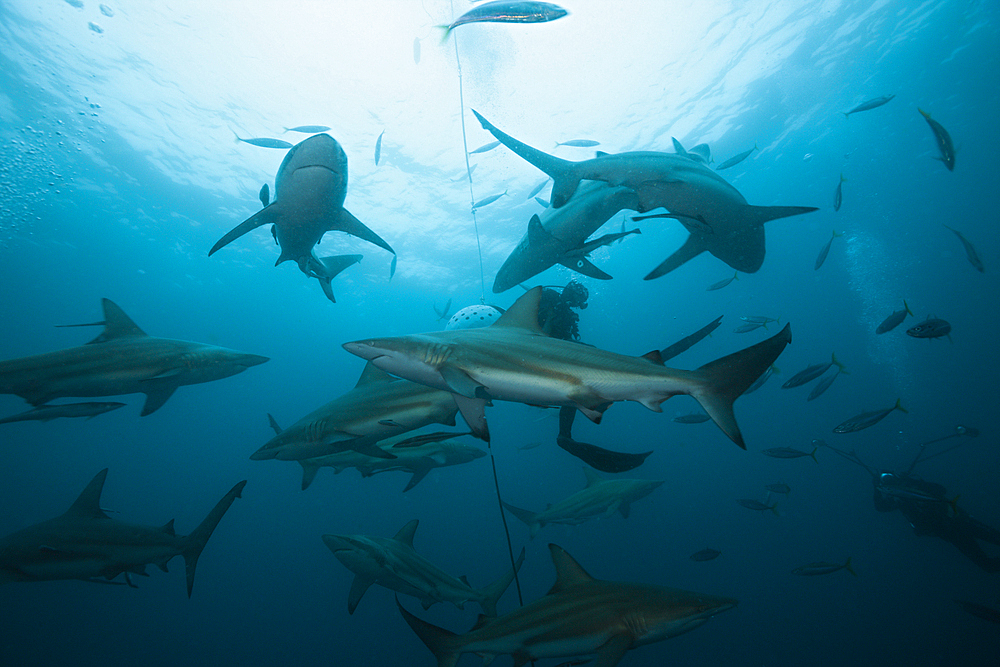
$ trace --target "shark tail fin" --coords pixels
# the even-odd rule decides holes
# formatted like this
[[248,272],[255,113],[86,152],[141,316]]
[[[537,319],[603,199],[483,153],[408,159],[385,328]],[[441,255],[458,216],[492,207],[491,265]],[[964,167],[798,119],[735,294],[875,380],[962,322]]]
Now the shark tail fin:
[[458,647],[458,635],[429,623],[409,613],[400,603],[397,595],[396,602],[402,616],[421,641],[430,649],[438,661],[438,667],[455,667],[461,654]]
[[790,325],[786,324],[782,330],[773,336],[752,346],[709,363],[694,371],[700,381],[698,387],[690,392],[727,436],[742,448],[746,448],[733,411],[733,403],[777,358],[791,339]]
[[185,543],[182,549],[181,554],[185,561],[188,598],[191,596],[197,563],[203,549],[219,522],[236,498],[241,497],[241,493],[246,484],[246,480],[238,483],[222,498],[193,532],[184,539]]
[[208,253],[211,256],[220,249],[245,234],[265,224],[273,223],[277,216],[277,210],[272,206],[268,206],[246,220],[219,239]]
[[502,502],[503,507],[512,513],[516,517],[529,527],[530,537],[533,539],[541,527],[541,523],[536,519],[536,513],[516,507],[505,502]]
[[507,573],[492,584],[478,591],[485,597],[479,602],[485,615],[492,617],[497,617],[497,604],[499,599],[509,587],[524,561],[525,551],[523,547],[519,556],[513,567]]

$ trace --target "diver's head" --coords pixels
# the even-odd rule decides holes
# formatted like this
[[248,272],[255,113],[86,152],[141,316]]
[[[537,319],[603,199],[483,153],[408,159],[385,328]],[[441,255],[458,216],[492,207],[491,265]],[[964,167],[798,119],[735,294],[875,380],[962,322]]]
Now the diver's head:
[[572,308],[586,309],[588,304],[589,293],[586,287],[577,281],[571,280],[562,291],[562,299],[565,304]]

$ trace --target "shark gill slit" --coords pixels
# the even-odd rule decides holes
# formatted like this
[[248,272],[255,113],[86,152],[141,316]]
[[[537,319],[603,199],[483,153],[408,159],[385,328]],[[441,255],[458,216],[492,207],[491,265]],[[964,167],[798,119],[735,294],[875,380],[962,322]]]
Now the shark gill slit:
[[[465,123],[465,112],[461,65],[458,44],[458,36],[453,33],[451,38],[454,40],[460,99],[460,114],[463,142],[463,148],[470,192],[470,207],[477,243],[481,284],[481,292],[480,303],[485,305],[485,282],[481,244],[475,207],[476,198],[474,194]],[[494,454],[492,450],[492,444],[487,442],[498,506],[507,542],[509,559],[514,572],[514,579],[520,607],[524,606],[523,597],[519,579],[518,567],[516,567],[513,549],[505,513],[503,509]],[[453,17],[454,15],[454,0],[450,2]]]

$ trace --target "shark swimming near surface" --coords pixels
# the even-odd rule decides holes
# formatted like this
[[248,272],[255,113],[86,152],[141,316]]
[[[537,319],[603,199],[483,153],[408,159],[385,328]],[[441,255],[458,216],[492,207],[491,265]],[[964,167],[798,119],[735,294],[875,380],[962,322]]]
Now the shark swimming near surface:
[[467,634],[458,635],[421,620],[403,608],[397,599],[397,605],[406,622],[437,659],[439,667],[454,667],[463,653],[477,653],[488,665],[496,655],[510,654],[518,667],[536,659],[596,654],[593,667],[615,667],[630,649],[674,637],[699,627],[716,615],[736,606],[738,600],[661,586],[594,579],[561,547],[550,543],[549,548],[556,571],[556,582],[545,596],[495,620],[483,616]]
[[449,575],[418,554],[413,547],[413,539],[419,521],[415,519],[407,523],[392,539],[363,535],[323,535],[322,539],[337,559],[355,574],[348,598],[348,612],[353,614],[363,595],[372,584],[376,583],[396,592],[417,597],[426,609],[438,602],[449,602],[464,610],[464,603],[471,600],[479,603],[485,615],[496,617],[496,603],[512,582],[524,559],[524,548],[512,569],[492,584],[482,589],[473,589],[464,576],[459,578]]
[[396,255],[391,246],[343,207],[347,188],[347,157],[339,143],[327,134],[316,134],[293,146],[282,161],[275,180],[274,199],[260,211],[223,236],[209,251],[209,256],[236,239],[264,224],[272,224],[272,234],[282,250],[275,266],[289,260],[296,261],[301,271],[308,276],[317,278],[327,298],[335,303],[331,282],[340,272],[361,259],[361,255],[347,255],[318,258],[313,250],[327,231],[341,231],[376,245]]
[[353,389],[318,408],[279,433],[250,456],[251,460],[303,460],[350,450],[381,459],[396,459],[395,454],[374,444],[380,440],[435,423],[454,426],[458,409],[452,394],[420,384],[394,378],[374,364],[368,363]]
[[492,326],[345,342],[344,348],[387,372],[438,389],[452,392],[461,414],[477,437],[490,441],[484,408],[494,400],[512,401],[539,406],[569,406],[577,408],[597,424],[612,402],[629,400],[639,402],[652,411],[662,412],[661,402],[681,393],[693,396],[725,434],[742,448],[746,448],[733,412],[733,403],[775,360],[791,340],[790,325],[764,341],[690,371],[666,368],[657,350],[642,357],[632,357],[547,336],[538,325],[538,308],[542,287],[535,287],[523,294]]
[[141,413],[145,417],[160,408],[178,387],[226,378],[270,360],[266,357],[199,343],[147,336],[112,300],[102,299],[105,320],[91,324],[62,326],[104,326],[103,332],[85,345],[0,362],[0,394],[17,394],[35,407],[60,397],[94,397],[144,393],[147,397]]
[[544,153],[500,131],[479,114],[473,111],[482,126],[515,153],[553,178],[551,205],[557,209],[567,205],[583,180],[594,180],[631,189],[637,197],[636,209],[640,214],[663,206],[688,230],[689,235],[683,245],[644,278],[648,280],[665,275],[704,252],[708,252],[739,272],[754,273],[761,267],[765,254],[764,222],[819,210],[814,207],[788,206],[753,206],[731,185],[702,161],[686,154],[653,152],[599,153],[591,160],[572,162]]
[[501,293],[555,265],[559,264],[593,278],[607,280],[612,277],[587,260],[587,255],[593,250],[622,236],[609,239],[605,237],[588,243],[586,239],[612,217],[623,209],[634,209],[638,201],[635,192],[628,188],[590,181],[583,184],[564,206],[557,208],[548,207],[541,215],[533,215],[523,238],[498,271],[493,287],[493,293]]
[[663,481],[628,479],[604,479],[588,468],[584,468],[586,479],[586,487],[561,501],[549,505],[544,511],[536,513],[502,502],[503,506],[529,527],[530,537],[534,538],[540,529],[550,523],[577,525],[595,518],[606,518],[619,511],[625,519],[629,516],[632,503],[648,495],[661,485]]
[[108,469],[104,469],[95,476],[68,510],[60,516],[28,527],[0,539],[0,583],[75,579],[100,583],[121,584],[112,580],[124,573],[125,584],[133,587],[130,574],[147,576],[146,566],[153,563],[166,573],[168,562],[178,554],[185,559],[188,598],[191,596],[198,559],[214,530],[235,499],[239,497],[247,481],[240,481],[222,498],[190,535],[180,536],[175,533],[173,520],[160,527],[132,524],[110,518],[100,507],[100,500]]

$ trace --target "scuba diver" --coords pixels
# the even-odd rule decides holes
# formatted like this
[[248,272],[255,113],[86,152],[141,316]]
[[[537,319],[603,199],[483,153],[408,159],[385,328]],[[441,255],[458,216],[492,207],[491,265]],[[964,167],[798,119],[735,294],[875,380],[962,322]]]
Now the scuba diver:
[[875,509],[880,512],[901,511],[912,526],[916,535],[931,535],[951,543],[976,565],[986,572],[1000,572],[1000,556],[990,556],[979,543],[984,542],[1000,546],[1000,531],[975,519],[967,512],[957,506],[958,495],[949,500],[945,486],[914,477],[911,473],[917,464],[950,451],[965,443],[964,441],[947,449],[925,456],[927,445],[950,438],[963,436],[974,437],[980,433],[972,427],[957,426],[955,433],[923,443],[916,457],[904,473],[875,470],[860,460],[855,451],[847,452],[826,445],[842,457],[866,469],[872,477]]

